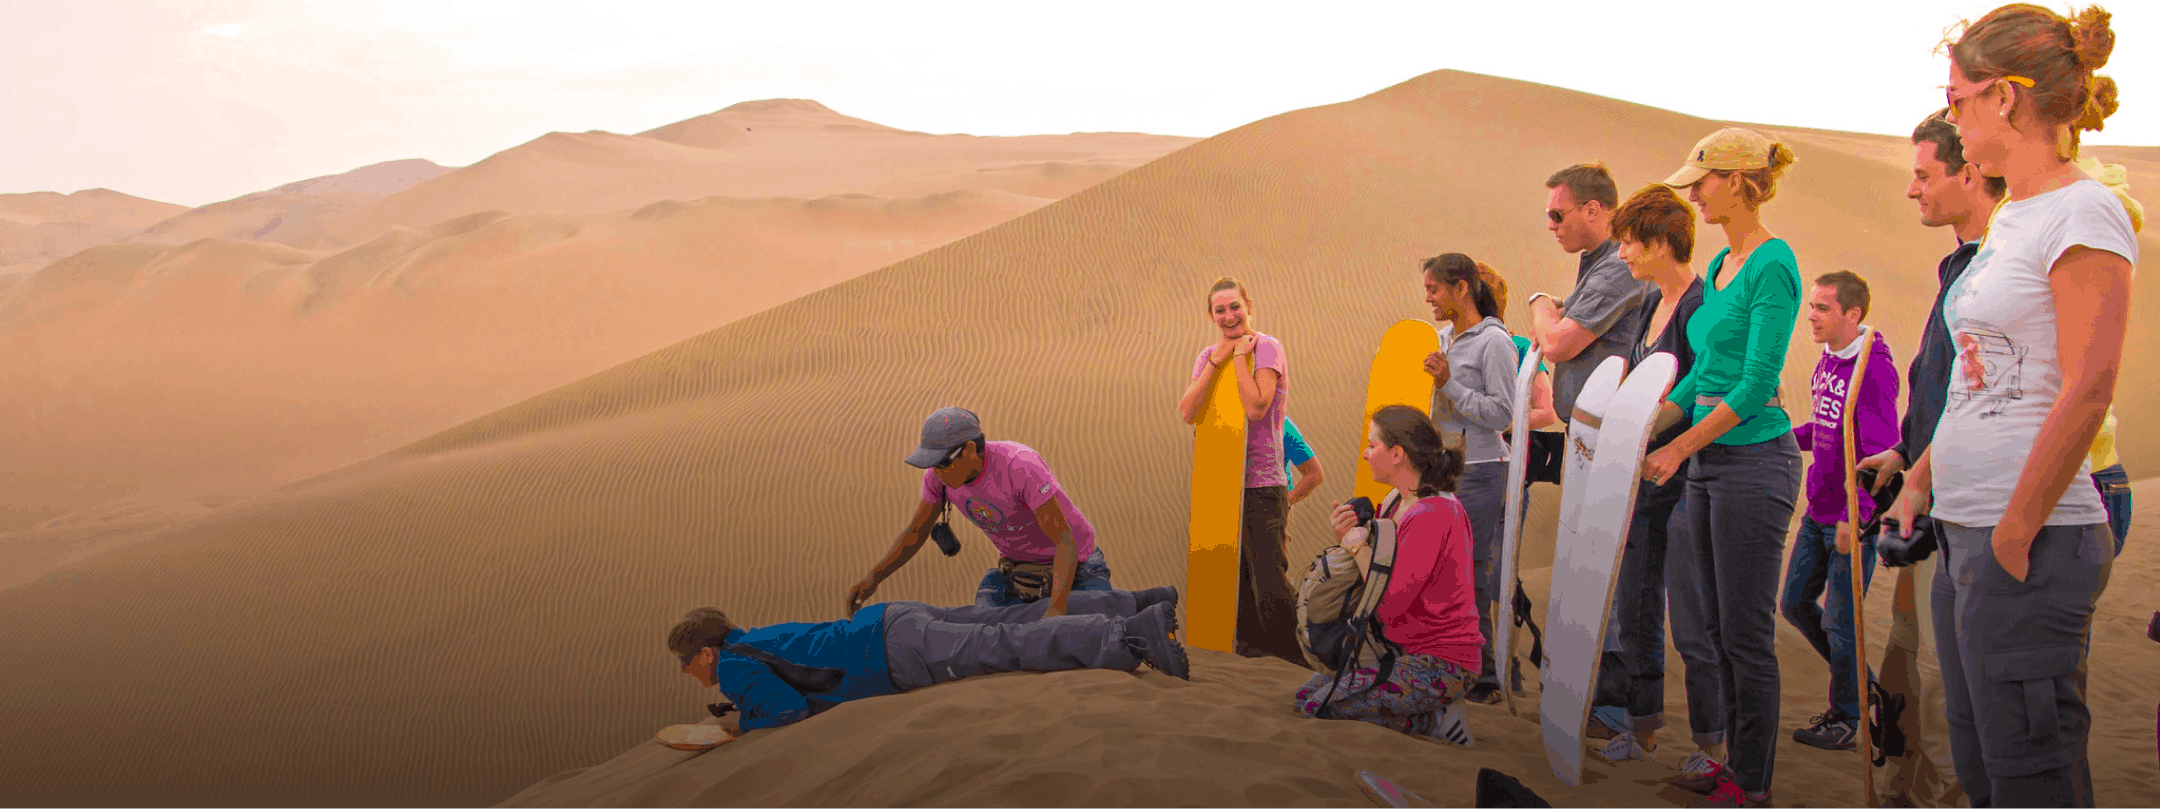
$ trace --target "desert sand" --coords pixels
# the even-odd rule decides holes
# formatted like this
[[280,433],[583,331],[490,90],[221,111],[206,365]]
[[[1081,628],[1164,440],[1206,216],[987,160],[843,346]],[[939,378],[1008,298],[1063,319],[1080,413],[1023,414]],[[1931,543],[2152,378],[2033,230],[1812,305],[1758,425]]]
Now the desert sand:
[[452,170],[423,159],[405,159],[374,164],[338,174],[308,179],[196,208],[150,226],[129,237],[127,241],[183,244],[205,238],[268,241],[296,245],[313,238],[326,222]]
[[[53,192],[0,194],[0,279],[29,271],[92,246],[118,241],[166,218],[189,210],[183,206],[143,199],[107,189],[91,189],[68,194]],[[9,282],[0,280],[0,290]]]
[[[990,436],[1037,447],[1094,525],[1120,587],[1182,584],[1189,433],[1172,412],[1194,349],[1212,338],[1202,307],[1209,280],[1230,273],[1251,286],[1259,328],[1284,340],[1291,358],[1291,410],[1333,476],[1292,518],[1293,560],[1319,551],[1326,502],[1345,496],[1371,345],[1393,320],[1418,317],[1417,260],[1448,249],[1471,253],[1512,279],[1514,319],[1533,290],[1565,291],[1576,268],[1544,231],[1542,179],[1576,160],[1605,160],[1629,191],[1668,172],[1693,142],[1722,123],[1526,83],[1447,70],[1358,99],[1269,118],[1182,149],[988,230],[774,306],[368,460],[247,500],[196,508],[100,553],[96,519],[46,553],[48,567],[0,592],[0,693],[7,694],[0,774],[12,804],[635,804],[1364,805],[1349,776],[1370,767],[1439,802],[1465,805],[1477,766],[1496,766],[1561,804],[1670,806],[1684,797],[1658,785],[1686,752],[1671,731],[1655,762],[1593,766],[1590,784],[1563,789],[1546,768],[1533,716],[1473,705],[1477,747],[1457,750],[1357,723],[1297,720],[1286,697],[1302,675],[1289,665],[1198,652],[1194,682],[1115,672],[1005,675],[847,705],[809,721],[692,755],[649,742],[661,726],[697,720],[714,696],[678,673],[661,636],[683,609],[711,604],[747,624],[841,618],[844,591],[884,549],[913,505],[921,475],[900,463],[930,409],[958,403],[983,414]],[[1853,268],[1875,281],[1876,317],[1904,361],[1952,237],[1917,225],[1902,164],[1873,156],[1901,138],[1807,143],[1794,136],[1800,159],[1767,212],[1772,229],[1795,245],[1804,273]],[[2151,716],[2160,694],[2141,627],[2156,605],[2155,486],[2139,486],[2146,510],[2101,604],[2093,649],[2094,757],[2102,805],[2158,804]],[[1851,805],[1860,797],[1856,757],[1783,743],[1776,789],[1780,804]],[[921,556],[882,587],[880,598],[963,603],[994,554],[965,527],[960,557]],[[1787,731],[1820,708],[1827,669],[1790,629],[1780,629]],[[1524,565],[1550,565],[1553,492],[1540,486]],[[537,244],[581,214],[512,215],[500,240]],[[155,277],[154,259],[117,253],[71,271],[92,284],[109,274]],[[2120,438],[2133,475],[2160,465],[2160,440],[2132,429]],[[399,332],[375,332],[381,353],[418,366],[465,349],[420,352]],[[1796,338],[1784,384],[1801,391],[1818,348]],[[213,244],[267,268],[306,256]],[[2150,400],[2121,396],[2123,424],[2151,423]],[[253,412],[262,423],[327,402],[305,399]],[[1668,728],[1685,726],[1678,676],[1669,676]],[[2131,362],[2121,389],[2151,389],[2152,365]],[[222,317],[188,339],[243,341]],[[2133,321],[2132,352],[2155,346],[2149,326]]]
[[[641,136],[601,134],[547,136],[460,170],[402,160],[284,186],[163,218],[128,241],[83,250],[31,274],[0,274],[0,479],[0,531],[44,529],[11,545],[96,551],[80,531],[135,533],[205,507],[358,461],[727,322],[986,229],[1193,141],[1189,138],[1124,134],[999,138],[911,134],[842,116],[812,102],[747,103]],[[0,551],[0,584],[43,569]],[[545,187],[578,201],[575,212],[547,212]],[[321,234],[327,224],[368,238],[345,247]],[[597,152],[555,148],[602,140]],[[747,126],[739,143],[714,135]]]

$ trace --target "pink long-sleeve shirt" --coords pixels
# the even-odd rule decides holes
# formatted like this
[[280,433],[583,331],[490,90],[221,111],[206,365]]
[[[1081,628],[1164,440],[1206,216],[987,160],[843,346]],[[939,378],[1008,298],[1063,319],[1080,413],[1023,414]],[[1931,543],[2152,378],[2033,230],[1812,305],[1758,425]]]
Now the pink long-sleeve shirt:
[[1419,499],[1398,517],[1396,562],[1390,583],[1377,612],[1388,638],[1410,653],[1431,655],[1474,673],[1481,673],[1480,651],[1484,641],[1478,623],[1472,576],[1472,533],[1465,508],[1453,495],[1443,494]]

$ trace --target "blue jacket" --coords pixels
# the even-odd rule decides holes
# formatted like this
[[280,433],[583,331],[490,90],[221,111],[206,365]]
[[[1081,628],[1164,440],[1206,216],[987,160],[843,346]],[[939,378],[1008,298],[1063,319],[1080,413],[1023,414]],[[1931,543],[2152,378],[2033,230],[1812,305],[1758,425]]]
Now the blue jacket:
[[861,608],[852,619],[817,623],[785,623],[732,631],[723,639],[726,645],[745,645],[799,665],[839,669],[846,673],[839,686],[828,692],[808,696],[794,689],[761,662],[719,649],[714,671],[718,687],[741,711],[740,727],[745,731],[788,725],[847,701],[897,693],[888,672],[883,619],[888,605],[882,603]]
[[1943,308],[1948,289],[1965,271],[1977,252],[1979,244],[1975,241],[1963,243],[1938,264],[1939,289],[1924,330],[1920,346],[1908,371],[1906,414],[1901,425],[1901,440],[1893,447],[1910,467],[1928,449],[1946,404],[1949,379],[1956,352],[1947,330]]

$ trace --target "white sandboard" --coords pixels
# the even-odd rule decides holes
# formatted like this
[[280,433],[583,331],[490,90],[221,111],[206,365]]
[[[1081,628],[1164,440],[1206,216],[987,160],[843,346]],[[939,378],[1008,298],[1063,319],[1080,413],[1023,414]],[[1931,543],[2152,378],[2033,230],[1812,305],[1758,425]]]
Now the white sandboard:
[[[1563,500],[1546,623],[1546,664],[1542,670],[1541,719],[1547,756],[1558,779],[1572,786],[1581,784],[1585,729],[1604,645],[1615,579],[1639,489],[1640,469],[1659,404],[1672,387],[1678,363],[1671,354],[1661,352],[1646,358],[1607,400],[1585,403],[1580,397],[1570,432],[1567,478],[1563,479]],[[1615,356],[1599,367],[1592,379],[1625,365]],[[1592,427],[1596,442],[1578,441],[1577,427]]]
[[1497,679],[1511,715],[1516,713],[1512,675],[1514,664],[1512,626],[1514,622],[1514,583],[1517,578],[1521,535],[1523,528],[1525,489],[1530,438],[1529,421],[1532,391],[1542,358],[1539,349],[1533,344],[1521,360],[1513,394],[1512,440],[1509,450],[1504,526],[1500,541],[1499,591],[1494,616],[1495,636],[1493,646]]

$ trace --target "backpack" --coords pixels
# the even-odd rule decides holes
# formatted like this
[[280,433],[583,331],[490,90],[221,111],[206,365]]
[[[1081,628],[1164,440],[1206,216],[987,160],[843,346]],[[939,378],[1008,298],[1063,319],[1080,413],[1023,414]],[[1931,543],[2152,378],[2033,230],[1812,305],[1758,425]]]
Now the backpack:
[[[1355,553],[1339,544],[1323,551],[1310,564],[1297,592],[1297,636],[1304,654],[1316,670],[1332,673],[1336,678],[1360,663],[1376,666],[1374,685],[1387,680],[1402,649],[1385,637],[1375,613],[1389,583],[1396,553],[1396,522],[1392,519],[1376,517],[1368,523],[1366,546]],[[1391,493],[1380,510],[1384,514],[1399,500],[1400,492]]]

